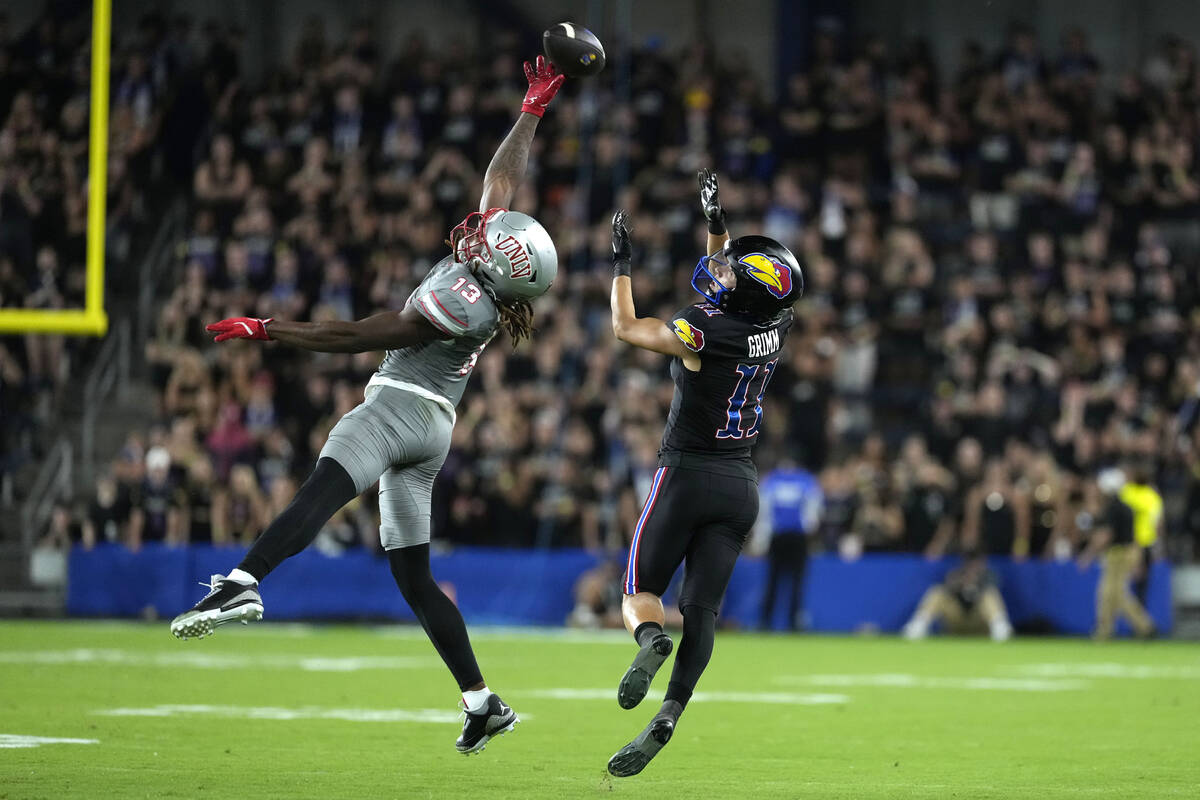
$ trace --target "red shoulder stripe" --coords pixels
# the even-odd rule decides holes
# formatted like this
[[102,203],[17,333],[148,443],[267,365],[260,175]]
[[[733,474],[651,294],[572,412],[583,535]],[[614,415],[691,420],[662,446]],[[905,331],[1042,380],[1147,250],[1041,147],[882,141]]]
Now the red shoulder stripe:
[[434,315],[425,304],[423,299],[419,298],[417,301],[419,305],[423,308],[425,313],[422,315],[439,329],[448,334],[454,336],[455,334],[438,321]]
[[437,304],[446,315],[456,322],[464,327],[464,328],[469,327],[466,323],[454,316],[438,299],[435,291],[431,291],[429,295]]

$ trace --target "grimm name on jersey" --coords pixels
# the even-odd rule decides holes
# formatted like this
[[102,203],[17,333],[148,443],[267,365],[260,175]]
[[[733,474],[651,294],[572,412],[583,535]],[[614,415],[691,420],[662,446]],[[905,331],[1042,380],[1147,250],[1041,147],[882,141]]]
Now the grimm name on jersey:
[[780,349],[780,338],[778,329],[774,328],[760,333],[747,336],[748,346],[748,357],[762,357],[772,354]]

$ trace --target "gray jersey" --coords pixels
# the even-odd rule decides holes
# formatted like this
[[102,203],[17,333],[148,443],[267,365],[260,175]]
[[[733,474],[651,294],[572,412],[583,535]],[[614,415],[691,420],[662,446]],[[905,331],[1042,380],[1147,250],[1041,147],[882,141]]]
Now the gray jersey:
[[468,379],[482,350],[495,334],[500,319],[495,302],[481,287],[469,269],[447,256],[435,265],[407,301],[406,307],[412,307],[438,329],[454,337],[388,351],[371,384],[401,385],[445,400],[452,410],[460,401]]

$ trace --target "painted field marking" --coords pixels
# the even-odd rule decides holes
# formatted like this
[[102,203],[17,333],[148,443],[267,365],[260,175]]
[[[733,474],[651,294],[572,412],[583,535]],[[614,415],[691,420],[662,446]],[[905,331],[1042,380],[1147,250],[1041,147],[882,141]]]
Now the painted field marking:
[[[599,644],[618,645],[628,648],[632,646],[630,636],[625,630],[599,630],[553,627],[478,626],[471,629],[471,640],[517,640],[547,642],[561,644]],[[428,638],[421,628],[409,625],[378,626],[371,629],[372,633],[381,637],[424,641]]]
[[0,734],[0,749],[23,749],[34,748],[49,744],[98,744],[100,740],[92,739],[45,737],[10,734]]
[[445,724],[462,722],[461,712],[438,709],[380,709],[301,707],[297,708],[191,704],[164,704],[149,707],[100,709],[92,713],[105,716],[136,717],[172,717],[190,715],[203,715],[239,719],[286,721],[299,720],[337,720],[357,722],[381,722],[388,723],[403,722]]
[[1087,689],[1090,684],[1085,681],[1069,679],[1004,678],[988,677],[961,678],[957,677],[931,677],[908,674],[883,673],[879,674],[843,674],[785,675],[774,678],[775,683],[786,685],[808,685],[838,687],[863,687],[929,689],[948,689],[996,691],[1052,692]]
[[1200,679],[1200,666],[1134,665],[1111,662],[1100,662],[1096,663],[1038,663],[1021,665],[1014,668],[1018,673],[1046,677],[1122,678],[1143,679],[1180,679],[1191,680]]
[[[753,703],[805,705],[839,704],[849,702],[850,698],[843,694],[820,693],[738,692],[700,691],[692,695],[691,702],[727,702],[748,704]],[[550,688],[528,690],[510,689],[505,693],[517,696],[563,700],[595,700],[612,701],[615,697],[615,691],[610,688]],[[664,693],[660,691],[652,691],[647,694],[648,698],[658,701],[662,699]]]
[[79,649],[50,651],[0,652],[0,664],[26,664],[59,665],[98,663],[153,667],[215,669],[253,669],[257,668],[294,669],[316,672],[353,672],[367,670],[390,670],[427,668],[442,663],[433,656],[373,656],[333,657],[294,655],[251,655],[201,652],[145,653],[111,649]]

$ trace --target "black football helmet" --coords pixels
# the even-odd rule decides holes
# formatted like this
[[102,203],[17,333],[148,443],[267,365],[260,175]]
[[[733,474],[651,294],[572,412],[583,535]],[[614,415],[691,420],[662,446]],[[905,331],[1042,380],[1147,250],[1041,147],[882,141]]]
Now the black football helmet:
[[[803,272],[796,258],[789,249],[773,239],[758,235],[747,235],[729,241],[720,252],[700,259],[693,274],[692,287],[710,303],[728,313],[745,315],[764,323],[775,321],[802,296],[804,288]],[[737,279],[733,288],[726,288],[715,274],[731,270]]]

